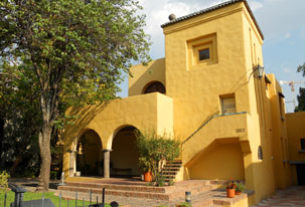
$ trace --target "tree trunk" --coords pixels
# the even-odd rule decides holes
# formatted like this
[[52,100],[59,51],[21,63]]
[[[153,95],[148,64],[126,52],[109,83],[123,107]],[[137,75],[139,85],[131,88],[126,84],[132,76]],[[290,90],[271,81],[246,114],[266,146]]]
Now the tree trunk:
[[49,126],[45,126],[39,134],[39,142],[41,161],[40,172],[38,190],[41,191],[47,191],[49,187],[50,170],[51,164],[51,157],[50,144],[51,134],[52,128]]
[[40,132],[39,133],[39,146],[40,150],[41,162],[39,180],[38,191],[47,191],[49,187],[50,174],[51,160],[51,155],[50,144],[52,132],[52,128],[51,119],[50,120],[51,115],[50,108],[46,101],[42,96],[41,99],[41,107],[43,119],[42,127]]

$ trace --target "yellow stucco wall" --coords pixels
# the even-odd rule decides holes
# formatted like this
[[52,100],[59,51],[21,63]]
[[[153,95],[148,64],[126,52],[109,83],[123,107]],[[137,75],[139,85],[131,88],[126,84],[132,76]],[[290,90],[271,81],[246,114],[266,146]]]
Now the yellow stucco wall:
[[157,81],[161,82],[165,87],[166,89],[165,78],[165,60],[163,57],[162,59],[154,60],[149,63],[145,66],[141,64],[131,67],[130,70],[131,76],[129,76],[129,83],[128,90],[129,96],[138,95],[142,94],[144,89],[148,84],[152,82]]
[[188,167],[189,169],[190,177],[194,179],[221,180],[227,180],[231,179],[238,180],[244,180],[244,174],[243,157],[240,145],[237,142],[232,144],[215,144],[215,146],[211,146],[206,148],[202,154],[198,157],[198,161],[193,161],[194,164],[192,164]]
[[[287,126],[288,139],[289,155],[289,160],[293,163],[296,163],[301,162],[305,163],[305,152],[301,150],[301,146],[300,141],[301,138],[305,138],[305,130],[304,126],[305,120],[305,112],[295,112],[297,113],[292,113],[286,114]],[[293,184],[297,185],[297,177],[296,168],[295,164],[292,165],[292,170]]]
[[[71,152],[75,150],[75,146],[79,137],[84,134],[87,130],[91,130],[95,131],[101,140],[103,149],[112,149],[113,138],[120,129],[126,126],[132,126],[142,131],[154,129],[157,133],[173,134],[173,112],[173,102],[171,98],[159,93],[144,94],[146,95],[134,96],[123,99],[118,99],[98,105],[84,107],[80,109],[71,109],[67,111],[68,114],[77,116],[78,117],[73,125],[69,125],[65,128],[63,136],[65,144],[64,149],[64,159],[63,168],[66,175],[69,175],[68,171],[71,166],[70,160]],[[162,125],[158,124],[158,120],[162,120]]]

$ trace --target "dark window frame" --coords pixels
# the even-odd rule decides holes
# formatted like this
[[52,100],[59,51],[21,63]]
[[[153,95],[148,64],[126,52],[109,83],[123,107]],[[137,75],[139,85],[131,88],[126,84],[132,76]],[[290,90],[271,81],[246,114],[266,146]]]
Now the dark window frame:
[[198,51],[199,55],[198,53],[199,61],[203,61],[208,60],[211,58],[210,53],[210,48],[203,48],[205,49],[201,49]]
[[305,150],[305,138],[301,138],[300,140],[300,144],[301,150]]

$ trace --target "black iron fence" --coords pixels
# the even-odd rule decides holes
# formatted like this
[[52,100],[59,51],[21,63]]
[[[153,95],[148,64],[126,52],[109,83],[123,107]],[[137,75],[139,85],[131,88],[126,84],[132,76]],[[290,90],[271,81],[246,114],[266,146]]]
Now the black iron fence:
[[[55,204],[49,199],[45,198],[45,194],[42,194],[42,198],[38,200],[23,201],[24,195],[26,191],[25,189],[14,184],[9,184],[9,187],[15,194],[14,202],[10,204],[7,203],[7,192],[5,192],[4,197],[4,207],[55,207]],[[97,194],[95,201],[93,201],[93,194],[91,190],[88,193],[89,200],[89,204],[86,204],[84,197],[80,201],[79,198],[78,192],[75,192],[74,199],[73,201],[70,197],[70,201],[69,199],[64,200],[62,194],[62,192],[59,193],[58,200],[58,207],[62,207],[65,201],[65,203],[67,207],[104,207],[105,205],[105,188],[103,188],[101,197],[101,201],[99,201],[99,197]],[[119,203],[115,201],[114,201],[110,203],[110,207],[118,207]]]

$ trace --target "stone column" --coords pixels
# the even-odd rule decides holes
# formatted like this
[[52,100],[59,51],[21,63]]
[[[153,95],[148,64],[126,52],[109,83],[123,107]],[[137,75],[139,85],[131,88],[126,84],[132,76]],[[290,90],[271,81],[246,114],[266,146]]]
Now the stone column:
[[111,150],[105,149],[107,150],[103,150],[104,156],[104,178],[109,178],[110,176],[110,154]]
[[74,175],[74,154],[73,150],[68,150],[69,156],[69,177],[73,177]]

